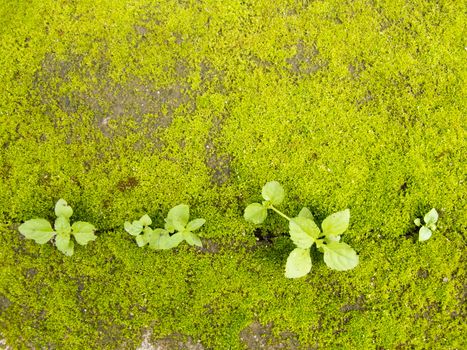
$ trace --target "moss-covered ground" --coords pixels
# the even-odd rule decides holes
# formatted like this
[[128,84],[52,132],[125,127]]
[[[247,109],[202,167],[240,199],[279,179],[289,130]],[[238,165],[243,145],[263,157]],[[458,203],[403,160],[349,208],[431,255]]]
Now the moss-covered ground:
[[[0,0],[0,347],[15,349],[135,349],[141,346],[169,349],[466,349],[466,270],[467,194],[466,185],[466,14],[464,1],[390,0],[304,1],[284,0],[180,0],[176,1]],[[246,204],[259,200],[262,184],[273,179],[281,182],[288,193],[282,209],[291,215],[308,205],[319,220],[336,211],[351,208],[351,227],[342,238],[360,254],[360,266],[346,273],[328,270],[319,253],[314,254],[312,271],[306,278],[291,280],[283,278],[285,262],[293,246],[287,236],[287,223],[273,214],[261,228],[244,222],[242,215]],[[188,203],[194,216],[208,220],[201,233],[205,248],[197,249],[184,244],[175,250],[160,252],[139,248],[123,228],[123,222],[148,213],[159,225],[172,205]],[[18,234],[17,225],[33,217],[53,218],[53,206],[57,199],[65,198],[76,211],[72,219],[93,222],[98,228],[98,239],[66,258],[52,244],[38,245]],[[414,221],[434,206],[440,214],[439,227],[430,240],[418,243]]]

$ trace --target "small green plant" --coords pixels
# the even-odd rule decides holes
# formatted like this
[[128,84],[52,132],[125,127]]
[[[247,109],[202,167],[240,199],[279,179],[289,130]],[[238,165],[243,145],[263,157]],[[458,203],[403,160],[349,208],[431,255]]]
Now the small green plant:
[[72,234],[79,245],[84,245],[96,239],[95,233],[95,228],[91,223],[80,221],[76,222],[70,225],[70,218],[73,214],[73,210],[64,199],[60,199],[56,202],[55,209],[55,214],[57,217],[54,223],[53,229],[50,222],[42,218],[28,220],[19,226],[19,232],[28,239],[32,239],[39,244],[44,244],[55,237],[55,245],[59,251],[68,256],[74,255],[74,242],[71,238]]
[[352,269],[359,264],[359,258],[355,251],[348,245],[340,241],[340,235],[344,233],[348,228],[350,217],[350,213],[349,209],[335,213],[329,216],[322,222],[321,226],[322,230],[316,225],[312,214],[308,208],[304,207],[300,212],[297,217],[293,218],[289,217],[275,207],[282,203],[285,197],[285,192],[282,186],[276,180],[265,184],[262,190],[262,196],[265,200],[261,203],[253,203],[247,206],[244,213],[244,219],[255,224],[261,224],[267,217],[269,209],[274,211],[289,221],[289,229],[290,237],[296,247],[290,254],[287,260],[285,274],[286,278],[297,278],[302,277],[310,272],[312,265],[310,250],[313,244],[324,254],[324,261],[329,268],[336,270],[343,271]]
[[436,230],[436,224],[438,220],[438,213],[435,208],[432,208],[429,212],[425,214],[424,219],[423,217],[424,224],[421,223],[421,219],[417,217],[414,221],[414,222],[416,226],[420,227],[418,240],[421,241],[425,241],[429,239],[432,235],[432,232]]
[[153,222],[147,214],[143,215],[140,219],[132,222],[125,222],[124,227],[127,232],[135,237],[138,246],[141,247],[148,245],[152,249],[158,250],[174,248],[184,241],[191,245],[202,247],[202,243],[199,237],[193,232],[205,224],[205,220],[200,218],[189,221],[189,206],[182,204],[176,206],[169,211],[165,221],[165,229],[160,228],[152,229],[150,226]]

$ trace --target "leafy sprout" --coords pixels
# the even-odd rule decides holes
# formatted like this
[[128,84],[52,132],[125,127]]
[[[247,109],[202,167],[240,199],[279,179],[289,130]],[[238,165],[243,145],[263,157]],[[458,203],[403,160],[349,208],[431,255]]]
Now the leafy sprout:
[[57,217],[54,223],[54,227],[45,219],[41,218],[28,220],[19,226],[19,232],[28,239],[32,239],[39,244],[44,244],[54,238],[55,244],[58,250],[68,256],[74,255],[74,241],[70,238],[73,236],[78,244],[85,245],[97,238],[94,234],[96,229],[93,225],[87,222],[80,221],[70,224],[70,218],[73,214],[73,210],[64,199],[60,199],[56,202],[55,209],[55,214]]
[[187,241],[188,244],[202,247],[202,243],[199,236],[192,232],[204,225],[205,220],[200,218],[189,221],[189,205],[180,204],[170,210],[165,220],[165,227],[153,229],[150,226],[153,222],[147,214],[143,215],[140,219],[132,222],[125,222],[124,227],[127,232],[136,238],[137,246],[142,247],[148,244],[151,249],[159,250],[170,249],[176,247],[183,241]]
[[166,230],[157,228],[153,230],[149,225],[151,225],[152,221],[149,216],[145,214],[138,220],[131,222],[125,222],[124,225],[125,230],[130,234],[135,237],[137,245],[140,247],[147,245],[153,249],[168,249],[172,248],[172,244],[170,240],[170,236]]
[[416,226],[420,227],[419,234],[419,241],[425,241],[432,237],[432,232],[436,230],[437,228],[436,224],[438,220],[439,215],[435,208],[432,208],[429,212],[425,214],[424,218],[423,219],[424,223],[423,225],[420,218],[415,219],[414,222]]
[[357,266],[359,262],[359,258],[356,252],[346,243],[340,242],[341,236],[348,228],[350,219],[350,210],[348,209],[332,214],[322,221],[321,230],[315,223],[314,218],[310,210],[304,206],[297,217],[291,218],[275,207],[283,202],[285,196],[285,192],[282,186],[276,180],[265,184],[262,190],[262,196],[264,200],[262,203],[253,203],[247,206],[244,213],[244,218],[248,221],[255,224],[262,224],[267,217],[269,208],[274,211],[289,221],[289,233],[292,241],[296,247],[290,254],[287,260],[285,272],[285,276],[289,278],[296,278],[303,277],[311,271],[312,266],[312,262],[310,254],[311,249],[314,244],[324,255],[324,261],[329,268],[340,271],[350,270]]

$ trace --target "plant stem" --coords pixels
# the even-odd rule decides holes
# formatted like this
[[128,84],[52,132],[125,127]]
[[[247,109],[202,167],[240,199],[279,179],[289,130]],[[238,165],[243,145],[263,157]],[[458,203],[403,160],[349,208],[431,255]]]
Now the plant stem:
[[286,215],[277,209],[272,205],[271,204],[269,208],[273,210],[280,215],[289,221],[291,221],[291,218]]

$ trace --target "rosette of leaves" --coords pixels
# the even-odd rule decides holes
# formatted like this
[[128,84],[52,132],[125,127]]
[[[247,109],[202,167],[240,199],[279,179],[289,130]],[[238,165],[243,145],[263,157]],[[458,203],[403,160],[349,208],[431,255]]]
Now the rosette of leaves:
[[145,214],[138,220],[131,222],[125,222],[124,225],[125,230],[131,235],[135,237],[137,245],[140,247],[147,245],[152,249],[159,250],[164,249],[168,249],[173,248],[173,244],[169,234],[166,230],[159,228],[153,229],[148,225],[152,225],[152,221],[149,216]]
[[285,196],[285,192],[282,186],[276,181],[266,183],[262,190],[263,202],[250,204],[245,210],[244,217],[246,220],[255,224],[261,224],[267,217],[268,209],[271,209],[289,221],[289,229],[290,237],[296,247],[290,254],[287,260],[286,267],[285,276],[289,278],[296,278],[303,277],[311,271],[312,263],[310,252],[313,244],[324,254],[324,260],[327,266],[334,270],[343,271],[352,269],[359,264],[359,258],[356,252],[348,245],[340,241],[341,236],[347,229],[349,225],[350,215],[349,209],[335,213],[327,217],[322,223],[322,230],[317,226],[310,210],[304,206],[297,217],[291,218],[275,207],[283,202]]
[[197,230],[205,224],[205,219],[199,218],[189,221],[189,205],[181,204],[176,206],[169,211],[167,216],[165,220],[165,229],[170,233],[175,233],[170,237],[175,247],[183,241],[184,241],[193,246],[202,247],[202,243],[199,237],[193,231]]
[[74,255],[74,241],[70,238],[73,236],[78,244],[84,245],[98,238],[94,235],[95,229],[94,225],[87,222],[80,221],[70,224],[70,218],[73,214],[73,210],[64,199],[60,199],[56,202],[55,209],[56,218],[53,229],[49,221],[42,218],[28,220],[19,226],[19,232],[28,239],[32,239],[39,244],[44,244],[54,238],[55,244],[58,250],[68,256]]
[[414,222],[416,226],[420,227],[418,240],[421,241],[425,241],[429,239],[432,235],[432,232],[436,230],[437,227],[436,224],[438,220],[438,213],[435,208],[432,208],[429,212],[425,214],[423,219],[424,223],[423,225],[420,218],[415,219]]
[[349,209],[332,214],[325,219],[321,225],[322,230],[317,226],[309,209],[303,208],[297,217],[290,220],[289,225],[290,236],[296,247],[290,254],[287,260],[285,276],[289,278],[296,278],[304,276],[310,272],[312,265],[310,250],[314,243],[323,254],[324,261],[329,268],[340,271],[344,271],[352,269],[357,266],[359,262],[359,258],[355,251],[348,245],[340,241],[340,235],[344,233],[348,228],[350,217],[350,213]]
[[182,204],[171,209],[168,214],[165,220],[165,229],[160,228],[152,229],[150,226],[153,222],[147,214],[143,215],[140,219],[132,222],[124,222],[124,228],[128,233],[134,236],[139,247],[147,245],[152,249],[160,250],[173,248],[179,245],[184,240],[191,245],[202,246],[201,240],[193,231],[197,230],[205,223],[205,219],[195,219],[189,222],[189,206]]

